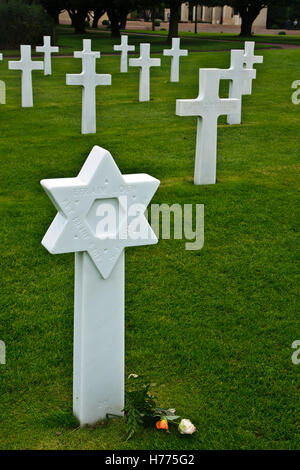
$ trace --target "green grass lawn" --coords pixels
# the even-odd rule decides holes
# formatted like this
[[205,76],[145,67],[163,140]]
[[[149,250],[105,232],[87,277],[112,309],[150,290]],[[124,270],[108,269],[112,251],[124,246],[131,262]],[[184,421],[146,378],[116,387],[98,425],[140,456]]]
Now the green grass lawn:
[[[55,44],[59,46],[59,54],[64,56],[73,55],[74,50],[82,50],[82,39],[91,37],[93,50],[99,50],[104,54],[114,54],[113,45],[120,44],[120,38],[112,38],[110,32],[103,30],[96,30],[90,29],[84,34],[75,35],[72,28],[67,26],[58,26],[56,32]],[[208,51],[229,50],[232,48],[244,48],[244,39],[240,39],[236,36],[224,37],[220,36],[221,41],[212,36],[205,37],[192,35],[184,35],[181,39],[181,47],[186,48],[191,51]],[[151,43],[151,53],[162,53],[163,49],[170,48],[166,41],[166,32],[155,32],[156,36],[147,34],[143,39],[140,34],[132,33],[130,30],[125,32],[130,35],[129,43],[136,46],[136,54],[139,54],[139,46],[140,42],[146,42]],[[4,50],[4,56],[19,56],[20,52],[17,48],[16,50]],[[41,56],[41,54],[35,52],[34,46],[32,49],[32,55],[36,55]],[[263,48],[267,46],[259,45],[258,48]],[[156,33],[164,33],[163,35]]]
[[[210,40],[235,41],[240,41],[249,40],[249,37],[242,37],[238,34],[229,33],[211,32],[201,32],[201,24],[197,27],[200,32],[197,33],[184,31],[179,31],[179,36],[183,39],[189,38],[190,39],[195,39],[199,41],[207,39]],[[272,35],[266,34],[267,35],[254,34],[250,40],[255,40],[256,42],[263,43],[293,44],[298,45],[300,44],[300,29],[299,31],[299,35],[285,35],[277,34]],[[130,29],[125,30],[128,34],[135,33],[162,36],[168,36],[168,31],[158,28],[154,31],[150,30],[136,29],[137,30]]]
[[[119,73],[119,56],[106,56],[98,61],[97,72],[112,73],[112,86],[97,87],[97,135],[80,135],[81,88],[65,85],[65,73],[80,72],[80,60],[53,58],[53,76],[44,77],[41,72],[34,72],[34,109],[20,108],[20,72],[7,70],[7,61],[0,62],[0,78],[7,83],[7,105],[1,105],[1,225],[2,255],[0,338],[7,346],[7,365],[0,365],[0,449],[300,449],[299,368],[291,363],[291,343],[300,337],[298,307],[299,282],[296,261],[299,250],[299,154],[298,147],[300,107],[291,103],[291,82],[300,78],[300,50],[263,50],[264,64],[259,66],[252,96],[243,98],[243,125],[228,126],[221,117],[218,133],[217,185],[196,187],[192,184],[197,119],[175,116],[175,98],[195,98],[198,92],[198,67],[229,67],[229,52],[194,53],[181,60],[181,82],[169,83],[169,59],[162,56],[162,67],[151,70],[151,102],[138,103],[138,70],[132,67],[126,75]],[[52,256],[41,246],[41,240],[56,211],[38,182],[44,179],[76,176],[93,145],[99,145],[109,150],[123,173],[146,172],[162,181],[153,203],[205,204],[205,243],[202,251],[185,251],[185,240],[160,240],[158,245],[128,249],[126,253],[126,373],[144,374],[157,385],[155,391],[160,405],[175,408],[182,417],[190,418],[197,427],[197,434],[181,437],[174,430],[169,435],[150,428],[125,443],[125,424],[123,419],[79,429],[72,415],[73,286],[74,258],[72,254]],[[222,96],[227,91],[222,83]]]

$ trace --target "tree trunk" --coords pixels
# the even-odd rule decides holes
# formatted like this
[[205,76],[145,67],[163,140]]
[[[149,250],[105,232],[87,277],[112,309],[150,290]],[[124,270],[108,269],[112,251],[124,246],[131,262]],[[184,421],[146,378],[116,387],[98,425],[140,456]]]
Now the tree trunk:
[[54,21],[55,24],[59,24],[59,15],[61,11],[60,9],[48,7],[46,8],[45,6],[46,11],[49,16],[51,16]]
[[198,4],[196,4],[195,7],[195,22],[194,29],[194,33],[197,34],[197,30],[198,18],[197,19],[198,13]]
[[124,29],[122,30],[126,29],[126,25],[128,13],[124,14],[121,15],[120,25],[120,29]]
[[155,8],[152,8],[151,11],[151,15],[152,27],[152,31],[155,31]]
[[82,16],[83,15],[76,15],[74,18],[74,30],[75,34],[81,34],[85,33],[85,21],[86,15]]
[[67,9],[71,22],[71,25],[73,28],[74,24],[74,13],[69,9]]
[[254,21],[258,15],[261,9],[262,8],[256,7],[257,8],[251,7],[243,7],[245,8],[240,8],[239,12],[242,20],[241,27],[240,36],[245,37],[251,37],[252,35],[252,26]]
[[96,8],[93,13],[93,17],[92,28],[97,29],[99,20],[101,17],[105,12],[103,9],[97,8]]
[[88,12],[89,11],[85,8],[80,8],[82,9],[72,10],[68,9],[67,11],[68,11],[70,18],[72,22],[72,26],[73,26],[75,30],[74,32],[77,34],[81,34],[85,33],[85,22]]
[[60,24],[59,23],[59,16],[60,12],[58,11],[57,11],[53,14],[53,18],[56,25]]
[[171,41],[173,37],[178,37],[178,23],[180,19],[180,16],[179,5],[177,4],[173,5],[171,5],[170,10],[170,19],[168,37],[168,42],[172,42]]
[[120,36],[120,27],[118,19],[115,17],[110,17],[111,27],[111,36],[114,37],[119,38]]

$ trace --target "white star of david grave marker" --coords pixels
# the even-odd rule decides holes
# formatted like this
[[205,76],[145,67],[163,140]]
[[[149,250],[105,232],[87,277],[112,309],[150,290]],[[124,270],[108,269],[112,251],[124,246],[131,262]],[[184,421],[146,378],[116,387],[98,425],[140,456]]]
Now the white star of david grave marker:
[[58,53],[60,49],[56,46],[51,46],[51,37],[49,36],[43,36],[44,42],[43,46],[37,46],[36,48],[36,52],[39,52],[44,53],[44,75],[50,75],[52,74],[51,61],[51,54],[54,53]]
[[180,38],[172,38],[172,48],[170,49],[164,49],[163,52],[164,56],[170,56],[172,57],[171,66],[171,72],[170,81],[173,82],[178,82],[179,80],[179,64],[180,56],[187,56],[188,54],[188,50],[186,50],[180,49]]
[[84,54],[89,53],[95,54],[94,55],[96,59],[100,58],[100,51],[92,51],[91,48],[91,39],[83,39],[83,50],[81,51],[74,51],[74,58],[80,58],[82,59]]
[[20,45],[21,53],[21,59],[18,61],[8,61],[8,68],[11,70],[22,70],[22,107],[33,107],[32,79],[32,70],[44,70],[44,63],[41,61],[31,61],[31,45]]
[[243,62],[244,54],[244,50],[231,50],[231,63],[229,69],[220,69],[220,75],[221,79],[225,79],[230,80],[229,93],[229,98],[234,98],[239,99],[239,109],[237,113],[233,114],[229,114],[227,117],[227,124],[240,124],[241,122],[242,99],[242,95],[245,94],[244,91],[248,86],[249,82],[255,79],[256,73],[256,69],[250,69],[244,68]]
[[[255,42],[253,41],[246,41],[244,47],[245,45],[244,56],[244,60],[245,68],[249,69],[253,69],[254,64],[259,63],[263,63],[263,56],[256,56],[254,53],[255,46]],[[252,80],[248,82],[245,82],[244,94],[249,95],[251,95],[252,91]]]
[[180,116],[197,116],[197,131],[194,179],[194,184],[198,185],[209,184],[215,184],[216,180],[216,164],[217,142],[217,123],[219,115],[226,115],[238,112],[239,106],[239,99],[219,99],[220,69],[200,69],[199,76],[199,96],[195,99],[176,100],[176,114]]
[[126,35],[121,35],[121,44],[119,45],[114,45],[114,50],[117,51],[121,51],[120,70],[121,73],[126,73],[128,70],[128,52],[130,51],[134,51],[136,46],[132,45],[128,45],[128,36]]
[[81,425],[92,424],[106,417],[107,413],[121,415],[124,404],[124,247],[152,244],[157,243],[157,239],[146,219],[144,213],[159,184],[158,180],[146,174],[122,175],[110,153],[102,148],[95,146],[90,153],[78,176],[73,178],[42,180],[41,184],[59,212],[41,242],[51,254],[75,252],[74,350],[73,393],[73,410]]
[[96,74],[96,55],[93,53],[84,53],[82,57],[82,72],[79,74],[66,74],[66,85],[80,85],[83,87],[82,96],[82,123],[81,130],[82,134],[95,133],[96,131],[96,86],[101,85],[111,85],[111,74]]
[[129,65],[133,67],[140,67],[139,95],[139,101],[150,101],[150,67],[156,66],[160,66],[161,63],[159,58],[150,58],[150,43],[140,43],[140,58],[135,58],[129,59]]

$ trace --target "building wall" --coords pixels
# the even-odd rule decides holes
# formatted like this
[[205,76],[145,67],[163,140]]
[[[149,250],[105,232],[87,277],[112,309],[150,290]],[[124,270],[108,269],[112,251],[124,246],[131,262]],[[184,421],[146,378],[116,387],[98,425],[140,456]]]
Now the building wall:
[[188,3],[183,3],[181,6],[181,21],[187,21],[185,22],[189,21],[189,7]]
[[[223,23],[221,24],[228,25],[240,25],[241,23],[241,19],[239,15],[234,15],[234,11],[231,7],[227,6],[224,6],[223,11]],[[253,24],[253,26],[257,26],[264,27],[265,29],[267,22],[267,8],[263,8],[260,12],[258,16],[255,20]]]
[[[198,20],[214,24],[235,25],[241,25],[241,19],[239,15],[235,15],[233,8],[229,6],[219,7],[208,7],[204,5],[198,7],[197,12]],[[267,8],[263,8],[256,19],[253,24],[255,26],[266,27],[267,21]],[[189,17],[189,7],[188,3],[183,3],[181,6],[181,21],[188,21]],[[165,9],[165,20],[167,20],[167,15],[170,9]],[[195,18],[195,8],[194,6],[193,17],[193,21]]]

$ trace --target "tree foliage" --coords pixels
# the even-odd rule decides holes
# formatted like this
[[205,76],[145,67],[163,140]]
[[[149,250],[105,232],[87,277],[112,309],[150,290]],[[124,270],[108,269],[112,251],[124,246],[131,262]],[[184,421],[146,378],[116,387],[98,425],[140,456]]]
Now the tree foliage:
[[59,15],[65,8],[65,4],[66,4],[65,0],[40,0],[40,3],[51,17],[52,17],[55,23],[58,24],[58,21]]
[[20,44],[27,44],[36,45],[43,42],[43,35],[52,35],[53,26],[53,22],[44,10],[42,6],[34,3],[32,5],[21,0],[0,0],[0,48],[10,48],[12,49],[20,46]]

